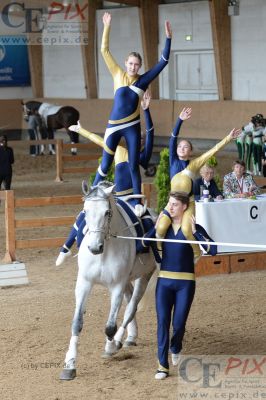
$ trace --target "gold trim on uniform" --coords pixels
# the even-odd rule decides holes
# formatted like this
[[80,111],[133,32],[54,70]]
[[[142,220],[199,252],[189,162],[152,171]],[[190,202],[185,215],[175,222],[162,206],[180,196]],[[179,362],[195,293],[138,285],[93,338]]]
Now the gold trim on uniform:
[[190,280],[195,280],[195,275],[194,273],[182,272],[176,272],[160,270],[158,276],[158,277],[170,279]]
[[159,362],[158,360],[158,372],[164,372],[169,373],[169,369],[166,368],[162,366]]
[[[140,102],[138,100],[138,105],[136,111],[132,114],[124,118],[117,120],[109,120],[108,123],[111,124],[117,124],[129,122],[133,120],[138,117],[139,117],[140,114],[139,107]],[[139,121],[133,121],[137,123]],[[119,128],[121,128],[120,126]]]
[[115,192],[115,194],[120,196],[128,194],[133,194],[133,188],[131,188],[123,191],[119,191]]

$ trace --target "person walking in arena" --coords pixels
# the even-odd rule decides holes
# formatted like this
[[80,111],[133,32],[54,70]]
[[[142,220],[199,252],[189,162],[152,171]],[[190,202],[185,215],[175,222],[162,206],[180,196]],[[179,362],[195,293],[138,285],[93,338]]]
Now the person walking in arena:
[[[104,28],[102,40],[101,51],[106,64],[113,78],[114,84],[114,100],[112,110],[109,119],[104,138],[104,147],[101,164],[98,169],[95,179],[93,183],[95,186],[100,181],[104,179],[112,163],[117,146],[121,138],[125,138],[128,150],[128,155],[131,177],[133,185],[133,194],[141,194],[141,180],[139,168],[140,136],[140,100],[150,83],[155,79],[168,63],[170,53],[171,39],[172,35],[170,23],[166,20],[165,25],[166,40],[162,55],[158,63],[144,74],[140,75],[138,73],[142,65],[142,58],[137,52],[131,52],[128,56],[125,62],[126,72],[116,63],[109,50],[109,38],[111,23],[111,14],[106,12],[103,16],[103,20]],[[143,212],[143,206],[136,199],[135,212],[137,216],[141,216]]]
[[[182,221],[186,210],[188,209],[190,201],[188,194],[183,192],[170,192],[168,204],[169,215],[171,219],[171,223],[166,233],[165,240],[162,245],[162,260],[157,282],[156,289],[157,334],[158,354],[158,368],[154,379],[161,380],[167,378],[169,374],[169,362],[168,360],[169,348],[171,353],[172,365],[174,366],[178,365],[186,323],[193,300],[195,291],[194,255],[192,245],[189,243],[178,242],[178,240],[188,240],[182,229]],[[206,242],[206,244],[201,244],[204,252],[214,256],[217,252],[217,246],[209,244],[213,241],[201,225],[196,224],[194,216],[192,214],[190,222],[192,234],[192,240]],[[154,238],[156,235],[156,230],[161,217],[163,217],[163,213],[161,213],[156,224],[154,229],[147,233],[145,243],[151,243],[148,238]],[[173,330],[171,341],[169,334],[171,319]],[[172,242],[167,242],[168,238]]]

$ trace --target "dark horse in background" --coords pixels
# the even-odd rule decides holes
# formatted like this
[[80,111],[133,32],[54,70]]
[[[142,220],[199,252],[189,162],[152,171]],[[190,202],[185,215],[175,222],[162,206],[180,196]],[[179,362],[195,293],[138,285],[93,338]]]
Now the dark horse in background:
[[[76,125],[80,115],[78,110],[71,106],[60,106],[48,103],[44,103],[37,101],[29,101],[27,102],[22,102],[24,113],[24,119],[28,121],[30,115],[35,115],[39,117],[37,120],[39,125],[39,130],[41,134],[41,139],[54,139],[54,134],[56,130],[63,128],[67,131],[71,141],[74,144],[79,142],[79,137],[78,133],[68,130],[69,125]],[[54,146],[50,145],[49,148],[50,150],[50,154],[54,154]],[[77,149],[73,147],[70,152],[74,155],[77,153]]]

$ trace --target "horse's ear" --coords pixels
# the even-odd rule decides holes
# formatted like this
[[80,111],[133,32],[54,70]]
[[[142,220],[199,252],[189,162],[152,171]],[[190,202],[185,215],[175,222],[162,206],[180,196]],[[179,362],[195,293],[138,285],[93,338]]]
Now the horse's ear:
[[109,187],[103,189],[104,193],[108,196],[112,193],[114,192],[115,185],[113,185]]
[[87,196],[90,192],[90,190],[86,181],[83,180],[82,183],[82,190],[85,196]]

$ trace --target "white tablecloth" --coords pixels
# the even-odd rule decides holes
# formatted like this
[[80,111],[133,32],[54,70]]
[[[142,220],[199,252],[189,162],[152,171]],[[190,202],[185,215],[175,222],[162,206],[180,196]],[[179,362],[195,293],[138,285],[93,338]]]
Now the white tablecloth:
[[[206,203],[200,202],[196,202],[196,221],[204,227],[213,240],[218,242],[235,243],[259,244],[266,245],[266,197],[261,195],[257,200],[239,199],[233,199]],[[237,252],[244,251],[249,252],[256,251],[264,251],[260,248],[255,249],[239,246],[240,247],[218,246],[218,253],[229,252]]]

